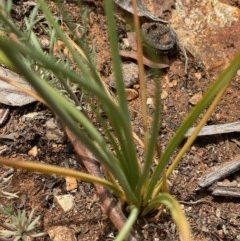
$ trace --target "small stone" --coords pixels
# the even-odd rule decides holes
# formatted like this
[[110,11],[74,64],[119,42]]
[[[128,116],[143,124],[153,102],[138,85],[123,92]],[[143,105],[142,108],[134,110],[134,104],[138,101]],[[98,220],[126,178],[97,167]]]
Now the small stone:
[[168,87],[173,88],[171,87],[177,86],[178,82],[177,80],[174,80],[168,83]]
[[20,120],[24,122],[35,120],[39,120],[46,119],[45,114],[45,112],[43,111],[39,111],[41,112],[33,112],[23,115]]
[[51,241],[77,241],[76,237],[75,232],[74,230],[68,227],[64,226],[54,226],[56,227],[51,227],[47,232],[49,236]]
[[198,149],[194,146],[192,146],[191,149],[191,151],[196,151]]
[[221,211],[218,207],[215,212],[216,213],[216,217],[219,218],[221,217]]
[[129,48],[130,46],[128,38],[123,38],[122,40],[125,48]]
[[48,120],[45,125],[46,125],[46,138],[50,141],[54,141],[56,143],[64,143],[66,138],[64,132],[60,129],[58,124],[56,120],[53,118],[52,118]]
[[32,147],[28,152],[28,155],[31,156],[36,157],[38,153],[38,151],[37,146]]
[[202,74],[199,72],[197,72],[194,74],[198,81],[199,80],[202,78]]
[[68,194],[64,195],[54,195],[54,198],[55,200],[58,204],[64,211],[64,212],[68,212],[69,211],[73,208],[74,202],[74,197],[72,195]]
[[204,232],[209,232],[208,228],[206,226],[202,226],[201,231]]
[[127,100],[129,101],[133,100],[138,97],[138,92],[136,90],[127,88],[126,90],[125,88],[126,97],[127,95]]
[[[122,66],[123,74],[124,84],[126,88],[133,86],[134,84],[138,82],[138,73],[139,75],[138,65],[132,62],[125,62],[127,63],[123,63]],[[114,73],[112,73],[110,77],[109,86],[115,89]]]
[[50,41],[46,38],[42,38],[44,39],[40,39],[40,44],[43,50],[44,49],[45,50],[49,48],[50,44]]
[[162,90],[161,97],[162,100],[166,99],[168,95],[168,92],[166,90]]
[[218,232],[218,235],[222,240],[223,240],[225,236],[223,230],[221,229],[216,231]]
[[190,98],[189,101],[190,104],[195,105],[202,99],[202,92],[199,92],[197,93]]
[[67,191],[71,191],[77,189],[77,182],[76,178],[71,177],[67,177],[65,178],[66,182],[66,189]]
[[154,107],[154,103],[153,98],[147,98],[147,102],[146,100],[147,103],[146,103],[149,108],[153,108]]
[[168,108],[166,105],[163,105],[163,109],[165,113],[167,112]]

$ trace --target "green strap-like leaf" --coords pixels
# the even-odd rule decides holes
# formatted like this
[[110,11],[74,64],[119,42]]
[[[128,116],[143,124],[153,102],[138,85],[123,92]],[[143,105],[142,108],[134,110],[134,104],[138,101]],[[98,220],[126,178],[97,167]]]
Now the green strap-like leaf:
[[161,193],[155,198],[151,201],[150,201],[148,205],[143,211],[142,215],[144,215],[149,212],[149,211],[154,210],[162,204],[166,206],[170,211],[173,219],[176,224],[180,234],[181,240],[186,241],[191,241],[191,232],[186,218],[182,210],[181,209],[180,205],[170,194],[166,193]]
[[137,219],[139,211],[137,207],[133,206],[131,208],[130,214],[127,220],[122,229],[118,234],[116,238],[115,237],[114,241],[122,241],[126,240],[126,239],[130,232],[134,224]]

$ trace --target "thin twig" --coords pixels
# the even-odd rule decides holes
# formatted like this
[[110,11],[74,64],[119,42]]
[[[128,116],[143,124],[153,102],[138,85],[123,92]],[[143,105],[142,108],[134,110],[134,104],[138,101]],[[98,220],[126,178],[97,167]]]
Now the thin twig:
[[179,201],[179,203],[186,205],[193,205],[202,204],[206,204],[213,205],[211,202],[206,200],[200,199],[201,200],[193,201]]

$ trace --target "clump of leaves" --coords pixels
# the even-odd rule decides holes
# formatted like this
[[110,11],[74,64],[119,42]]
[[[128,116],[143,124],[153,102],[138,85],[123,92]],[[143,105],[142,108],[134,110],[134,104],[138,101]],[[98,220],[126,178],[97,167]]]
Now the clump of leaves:
[[19,211],[15,214],[11,212],[5,212],[5,216],[6,214],[10,219],[10,220],[9,224],[4,224],[0,222],[0,226],[1,226],[6,229],[4,230],[0,230],[0,237],[11,238],[13,238],[13,241],[17,241],[21,239],[24,241],[30,240],[28,239],[38,237],[45,235],[43,232],[39,233],[36,232],[36,228],[38,227],[40,223],[39,222],[40,216],[39,216],[34,219],[33,220],[34,210],[30,212],[29,216],[26,215],[26,211],[24,209],[23,211],[17,210]]
[[[4,24],[5,33],[13,33],[17,36],[19,41],[15,42],[6,37],[0,37],[0,47],[2,51],[0,55],[4,56],[10,66],[17,72],[25,77],[47,104],[76,138],[73,142],[80,142],[82,151],[81,157],[90,163],[97,161],[107,170],[108,180],[102,175],[98,177],[79,172],[45,164],[18,161],[12,162],[0,157],[1,163],[40,172],[70,176],[102,185],[112,191],[118,199],[127,204],[129,212],[128,220],[120,227],[121,231],[115,240],[125,240],[137,218],[158,209],[163,205],[170,210],[172,217],[180,232],[181,240],[187,241],[191,240],[190,228],[178,202],[168,192],[166,181],[207,120],[220,99],[231,80],[240,66],[240,54],[235,58],[230,65],[213,84],[183,122],[162,153],[158,154],[156,149],[159,133],[161,120],[160,105],[160,89],[158,77],[155,82],[154,110],[153,121],[148,125],[146,106],[146,96],[141,95],[142,103],[142,113],[144,134],[143,139],[143,161],[140,161],[137,150],[138,146],[135,141],[136,136],[132,129],[131,122],[125,90],[118,47],[118,42],[114,14],[113,1],[104,0],[109,39],[114,73],[117,99],[111,97],[92,60],[88,46],[81,44],[77,45],[60,27],[44,0],[39,0],[35,10],[32,15],[32,22],[28,25],[33,26],[36,18],[37,8],[41,8],[49,28],[53,29],[56,35],[65,45],[75,64],[75,68],[67,68],[63,63],[58,61],[51,53],[47,54],[42,51],[34,41],[24,41],[28,35],[20,30],[0,10],[0,18]],[[60,94],[56,87],[47,81],[45,76],[33,70],[24,60],[25,55],[53,74],[59,82],[68,80],[73,83],[95,100],[94,104],[104,111],[106,119],[99,113],[97,108],[93,108],[99,124],[104,131],[104,136],[96,127],[84,110],[79,101],[75,101],[76,105],[72,105],[66,97]],[[207,107],[208,108],[191,137],[187,141],[169,166],[171,158],[183,139],[185,134]],[[139,74],[141,90],[141,94],[146,93],[144,77],[144,68],[140,63],[142,55],[139,51]],[[139,43],[140,39],[139,28],[135,13],[136,31]],[[72,95],[66,87],[70,97]],[[6,13],[11,7],[5,9]],[[155,166],[154,160],[158,159]]]

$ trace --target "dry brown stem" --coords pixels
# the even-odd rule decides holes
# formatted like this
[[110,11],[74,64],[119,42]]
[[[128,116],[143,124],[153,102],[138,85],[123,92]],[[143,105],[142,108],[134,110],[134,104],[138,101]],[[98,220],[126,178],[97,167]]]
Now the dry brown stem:
[[[104,213],[106,213],[114,225],[118,230],[121,230],[126,221],[126,218],[122,211],[117,204],[117,202],[114,198],[109,190],[102,186],[98,184],[94,184],[96,190],[100,200]],[[95,176],[97,177],[104,178],[102,171],[101,171],[99,162],[93,156],[86,148],[77,138],[67,127],[64,127],[65,131],[76,152],[81,159],[85,167],[90,174]],[[136,231],[132,230],[133,231],[129,234],[128,241],[135,241],[139,240],[138,236]]]

